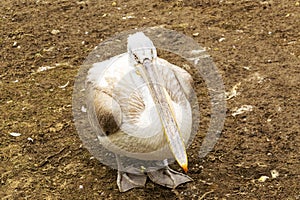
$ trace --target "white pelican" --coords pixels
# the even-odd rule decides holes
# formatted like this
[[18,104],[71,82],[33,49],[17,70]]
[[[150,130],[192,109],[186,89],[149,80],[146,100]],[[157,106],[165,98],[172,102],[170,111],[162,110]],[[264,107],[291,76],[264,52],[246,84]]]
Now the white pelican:
[[[183,183],[193,180],[186,175],[175,171],[169,168],[167,159],[174,158],[184,171],[188,172],[188,160],[186,152],[186,148],[191,137],[193,123],[192,88],[192,79],[189,73],[181,68],[170,63],[163,59],[157,57],[157,51],[151,40],[141,32],[138,32],[129,36],[127,46],[128,52],[114,57],[105,61],[93,64],[93,67],[89,70],[87,78],[89,106],[88,107],[88,113],[92,126],[97,127],[100,132],[98,138],[101,144],[107,149],[115,154],[118,164],[118,173],[117,184],[121,193],[135,187],[144,187],[148,175],[152,181],[167,187],[174,188]],[[153,169],[144,170],[135,168],[129,169],[130,166],[125,169],[119,160],[120,156],[142,160],[154,160],[159,161],[164,165]]]

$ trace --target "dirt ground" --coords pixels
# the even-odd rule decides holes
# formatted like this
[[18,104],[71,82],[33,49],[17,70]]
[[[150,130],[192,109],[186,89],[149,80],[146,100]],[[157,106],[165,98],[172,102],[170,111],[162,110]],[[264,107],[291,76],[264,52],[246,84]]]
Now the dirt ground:
[[[123,1],[85,0],[1,0],[0,13],[0,157],[0,199],[172,199],[281,199],[292,200],[300,199],[300,137],[299,133],[300,79],[300,1],[284,0],[256,1],[240,0],[233,1],[201,0],[159,0],[153,1],[131,0]],[[222,134],[214,150],[203,159],[198,159],[196,144],[189,151],[189,175],[195,180],[172,190],[156,185],[148,181],[145,188],[135,189],[125,193],[119,193],[116,183],[116,171],[91,158],[91,154],[83,147],[72,120],[72,89],[77,72],[87,55],[102,41],[119,32],[139,27],[162,26],[192,36],[213,58],[222,75],[226,89],[230,97],[227,101],[227,116]],[[205,105],[205,91],[200,97],[201,120],[199,133],[204,134],[209,124],[209,106]],[[234,112],[244,105],[252,106],[252,110],[233,116]],[[196,82],[200,88],[205,86],[202,82]],[[53,68],[42,72],[42,67]],[[175,163],[172,168],[180,170]],[[263,181],[264,176],[270,177]],[[17,136],[12,133],[22,134]]]

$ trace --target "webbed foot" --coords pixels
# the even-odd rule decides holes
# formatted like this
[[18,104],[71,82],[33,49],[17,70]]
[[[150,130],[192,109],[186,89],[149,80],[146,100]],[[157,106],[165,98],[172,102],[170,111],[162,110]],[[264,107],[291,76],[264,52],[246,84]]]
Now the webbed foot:
[[193,179],[186,175],[171,169],[167,166],[163,168],[156,171],[148,172],[147,174],[150,179],[154,182],[160,185],[171,188],[175,188],[179,185],[188,182],[193,181]]
[[125,192],[131,189],[139,187],[144,187],[147,179],[147,175],[133,174],[125,172],[118,171],[117,184],[120,192]]

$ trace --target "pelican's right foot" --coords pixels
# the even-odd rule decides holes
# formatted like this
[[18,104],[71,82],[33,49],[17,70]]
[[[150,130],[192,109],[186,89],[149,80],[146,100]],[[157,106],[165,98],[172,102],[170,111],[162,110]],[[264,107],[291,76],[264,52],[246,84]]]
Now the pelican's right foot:
[[117,184],[120,192],[125,192],[131,189],[139,187],[144,187],[147,179],[147,175],[139,174],[140,175],[128,173],[120,171],[118,171]]

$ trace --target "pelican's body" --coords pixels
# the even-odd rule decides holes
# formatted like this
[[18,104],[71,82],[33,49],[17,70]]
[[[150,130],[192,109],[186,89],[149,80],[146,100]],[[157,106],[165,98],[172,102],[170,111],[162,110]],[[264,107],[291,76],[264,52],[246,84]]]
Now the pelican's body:
[[[192,111],[190,99],[192,90],[191,84],[192,80],[191,76],[184,70],[158,57],[150,58],[153,54],[154,48],[150,43],[151,41],[141,33],[131,36],[131,39],[142,41],[127,41],[130,49],[130,44],[134,43],[135,49],[146,48],[145,52],[138,50],[138,56],[130,50],[126,53],[114,57],[106,61],[94,64],[89,72],[87,80],[89,84],[89,93],[91,101],[90,111],[96,115],[98,124],[100,128],[100,133],[98,139],[103,146],[115,154],[142,160],[163,160],[175,157],[178,162],[185,163],[181,165],[187,166],[187,161],[184,160],[186,156],[185,149],[191,135],[192,127]],[[147,70],[147,66],[155,67],[155,72],[154,76],[159,78],[151,79],[151,83],[147,82],[147,76],[137,67],[143,67],[144,65]],[[121,182],[122,177],[118,177],[118,184],[120,191],[125,191],[134,187],[142,185],[145,180],[144,178],[141,183],[136,183],[130,179],[129,183],[134,185],[126,186]],[[191,181],[186,175],[175,172],[171,180],[178,176],[183,178],[175,181],[172,187],[176,187],[179,183]],[[179,134],[167,133],[169,129],[176,129]],[[155,59],[155,64],[147,64],[149,59],[152,63]],[[149,43],[152,50],[148,52]],[[164,185],[169,186],[162,179]],[[134,63],[134,59],[137,59],[137,63]],[[162,121],[167,118],[166,122]],[[139,61],[142,57],[143,61]]]
[[[120,120],[118,130],[113,131],[105,130],[109,132],[108,137],[102,137],[102,144],[107,146],[112,152],[144,160],[161,160],[173,157],[170,151],[163,133],[163,129],[157,112],[156,112],[154,103],[150,95],[149,91],[140,75],[136,71],[129,63],[128,52],[101,63],[96,63],[90,71],[89,81],[94,83],[95,95],[95,105],[104,104],[101,111],[104,115],[104,110],[114,110],[112,117],[116,120]],[[179,124],[184,141],[187,142],[190,136],[192,123],[192,117],[191,108],[187,98],[185,93],[178,79],[182,82],[187,89],[189,82],[183,82],[185,80],[191,81],[190,75],[179,67],[172,65],[163,59],[159,59],[161,69],[159,71],[166,80],[167,85],[166,89],[170,96],[177,121],[183,122]],[[110,127],[107,129],[115,129],[115,127]],[[98,114],[100,118],[102,113]],[[134,147],[132,144],[136,144]]]

